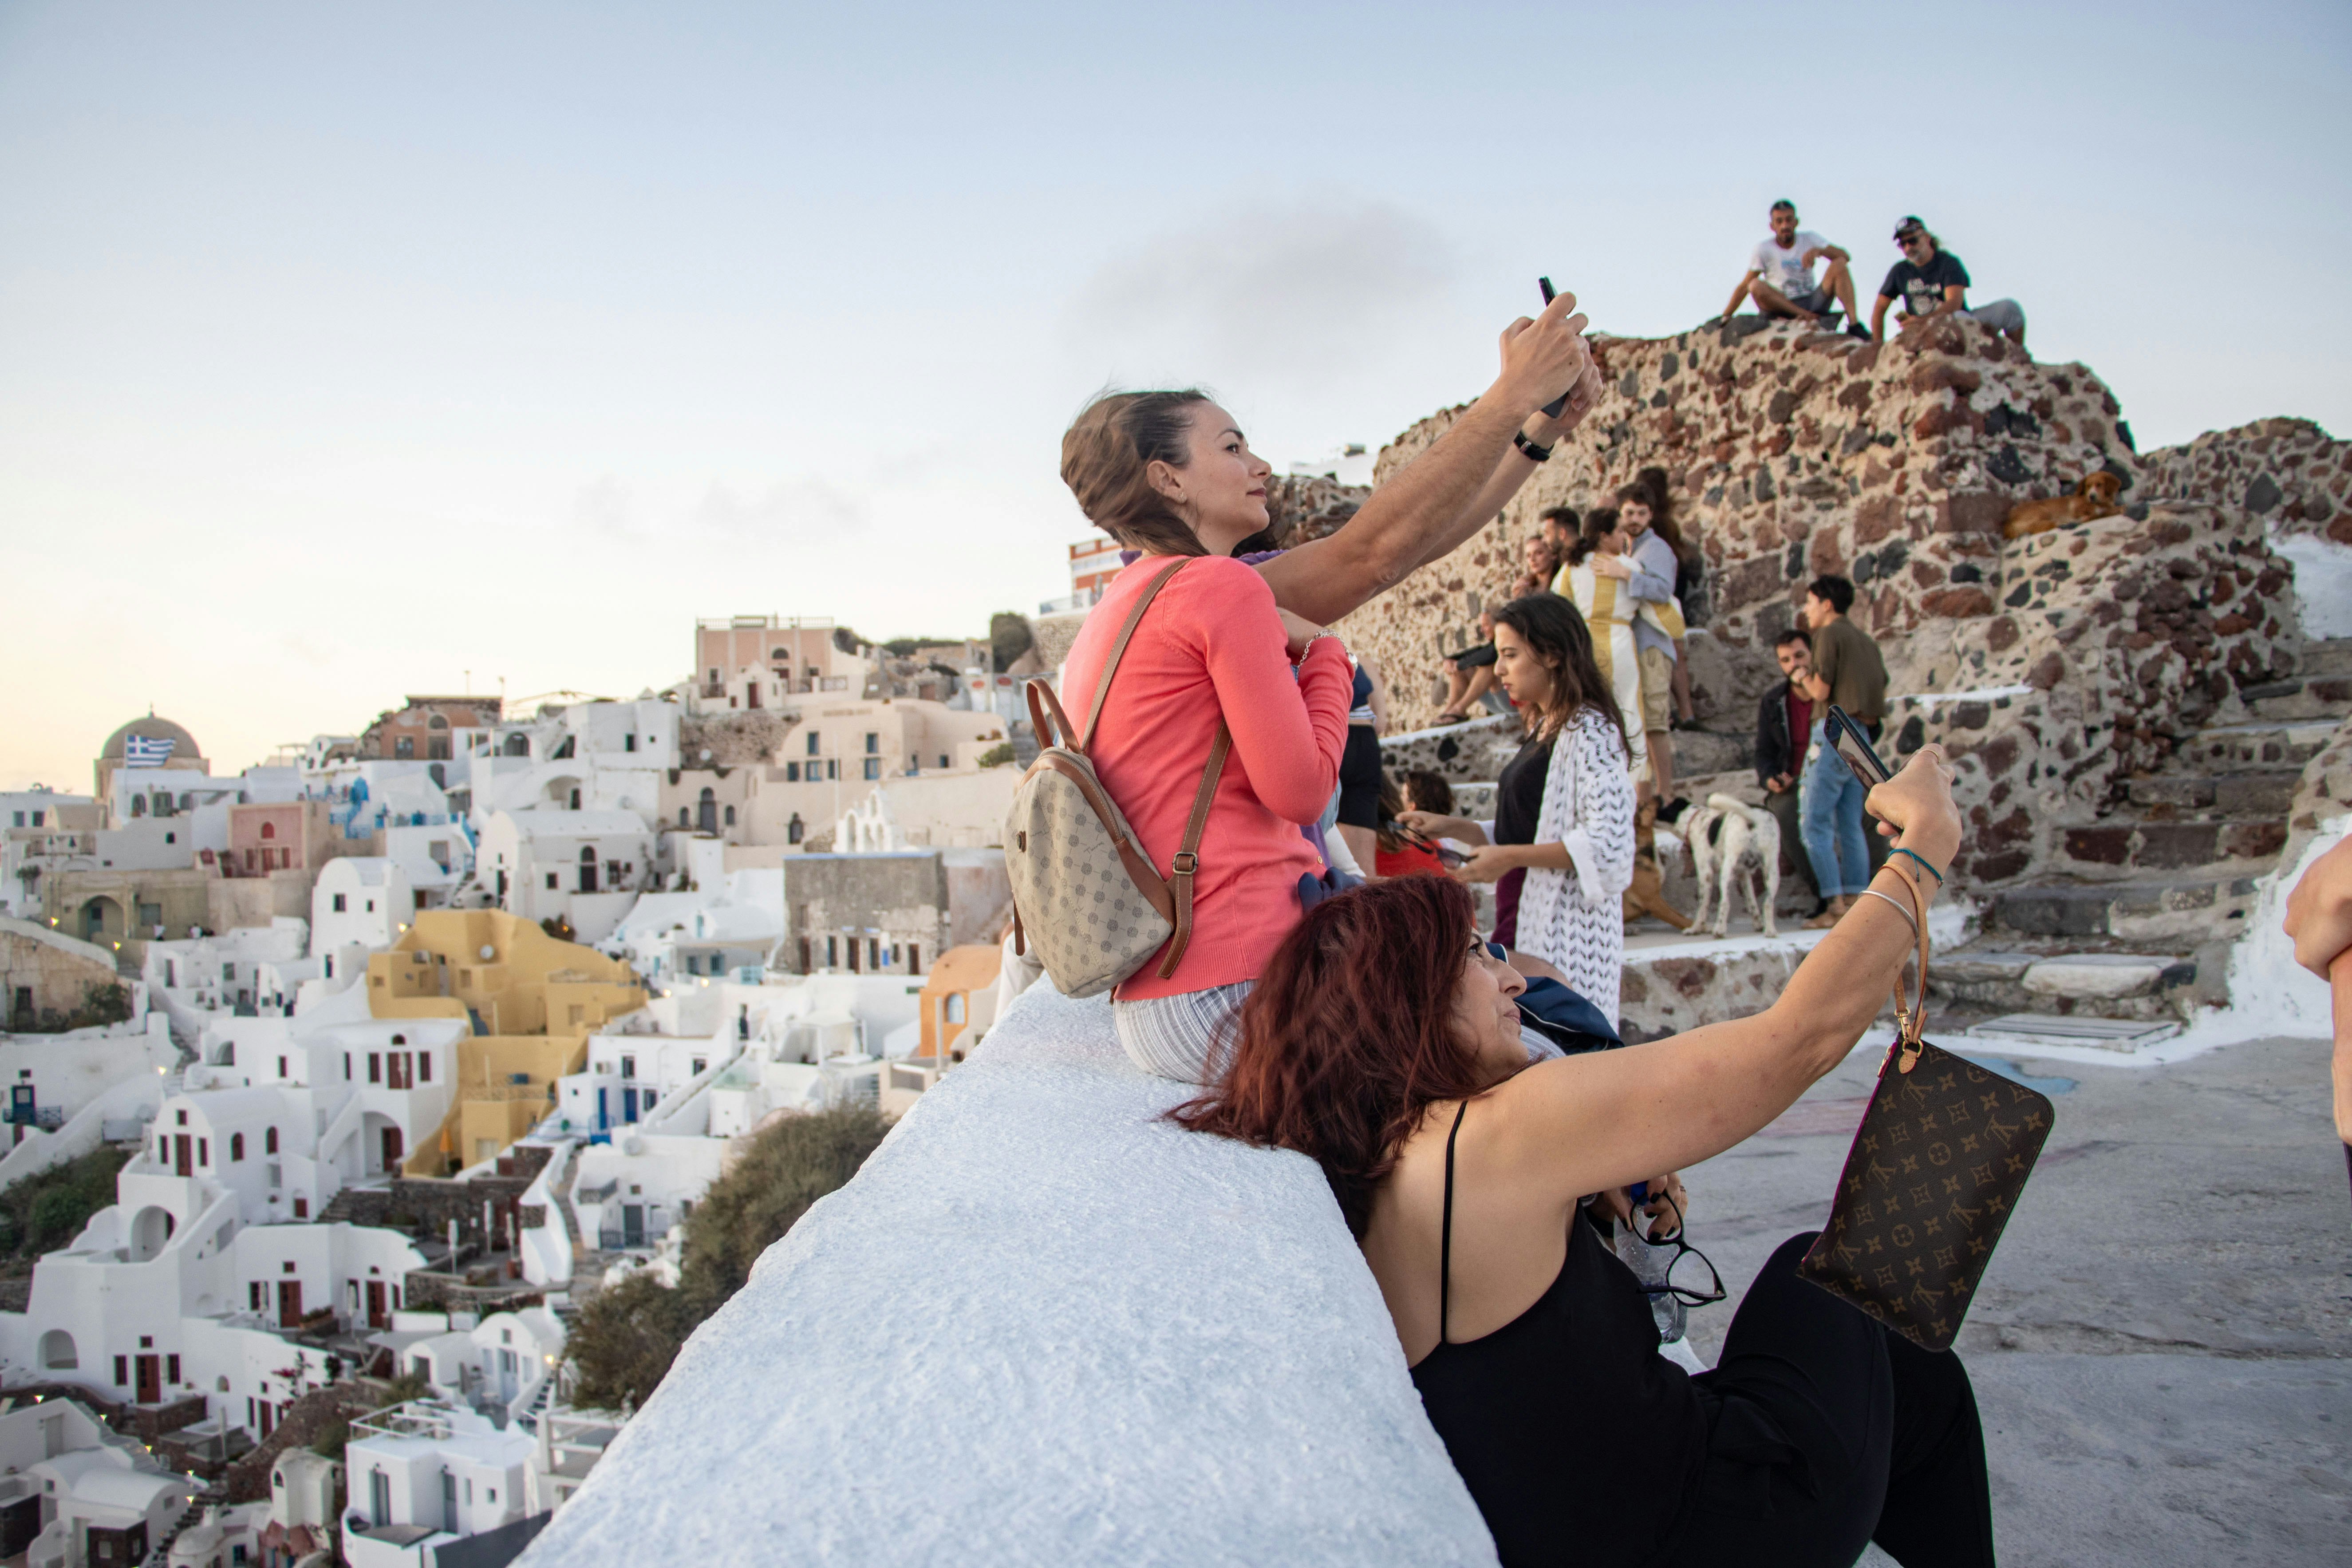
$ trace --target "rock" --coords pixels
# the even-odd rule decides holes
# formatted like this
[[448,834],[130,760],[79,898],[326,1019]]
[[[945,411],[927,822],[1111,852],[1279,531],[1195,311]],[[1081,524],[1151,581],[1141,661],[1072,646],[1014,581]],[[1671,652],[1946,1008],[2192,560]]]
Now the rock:
[[2035,994],[2096,1001],[2144,995],[2157,990],[2178,960],[2133,954],[2091,954],[2066,955],[2036,963],[2026,971],[2021,981],[2025,990]]

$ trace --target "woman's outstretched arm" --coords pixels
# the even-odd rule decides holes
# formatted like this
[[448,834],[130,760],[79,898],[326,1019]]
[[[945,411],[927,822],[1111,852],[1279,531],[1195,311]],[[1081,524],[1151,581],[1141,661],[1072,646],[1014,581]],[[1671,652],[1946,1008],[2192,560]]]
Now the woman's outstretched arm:
[[[1812,949],[1771,1007],[1754,1016],[1703,1027],[1655,1043],[1539,1064],[1494,1089],[1497,1130],[1521,1180],[1540,1184],[1565,1200],[1690,1167],[1742,1142],[1779,1116],[1811,1084],[1843,1059],[1888,999],[1916,942],[1911,922],[1885,899],[1866,897]],[[1870,792],[1869,811],[1900,828],[1897,842],[1944,868],[1959,842],[1959,820],[1950,795],[1951,769],[1937,746],[1923,749],[1895,779]],[[1937,889],[1934,879],[1897,855],[1871,884],[1906,910],[1910,905],[1896,879],[1916,878],[1923,911]]]
[[1571,294],[1562,293],[1535,319],[1516,321],[1502,335],[1503,368],[1496,382],[1438,440],[1377,490],[1360,511],[1335,533],[1289,551],[1259,566],[1282,607],[1327,626],[1402,580],[1424,562],[1445,554],[1489,521],[1537,467],[1512,446],[1512,434],[1564,388],[1570,388],[1570,404],[1557,425],[1570,429],[1599,397],[1600,380],[1580,334],[1586,323]]

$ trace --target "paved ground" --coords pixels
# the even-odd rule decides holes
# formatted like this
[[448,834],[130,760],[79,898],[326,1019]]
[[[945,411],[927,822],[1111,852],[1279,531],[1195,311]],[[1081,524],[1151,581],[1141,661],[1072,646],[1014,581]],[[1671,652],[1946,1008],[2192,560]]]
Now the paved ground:
[[[2324,1044],[2274,1039],[2226,1047],[2171,1067],[2130,1068],[2008,1058],[1998,1064],[2055,1095],[2057,1126],[1973,1307],[1960,1342],[1985,1420],[2001,1561],[2015,1568],[2352,1563],[2352,1192],[2329,1119]],[[1693,1313],[1691,1341],[1711,1363],[1738,1292],[1781,1238],[1820,1224],[1876,1065],[1875,1052],[1853,1057],[1762,1136],[1687,1174],[1695,1208],[1691,1236],[1721,1268],[1735,1300]]]

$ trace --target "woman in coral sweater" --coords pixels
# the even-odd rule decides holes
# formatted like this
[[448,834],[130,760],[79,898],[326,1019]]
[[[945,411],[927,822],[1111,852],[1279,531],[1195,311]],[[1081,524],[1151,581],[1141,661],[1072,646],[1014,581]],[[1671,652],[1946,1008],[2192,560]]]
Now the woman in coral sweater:
[[1227,552],[1266,525],[1269,466],[1251,453],[1232,416],[1199,392],[1159,392],[1103,396],[1083,414],[1064,438],[1062,474],[1091,521],[1143,554],[1115,579],[1067,655],[1061,693],[1066,710],[1087,711],[1112,642],[1137,598],[1181,563],[1184,568],[1150,605],[1122,657],[1088,749],[1098,775],[1160,868],[1171,867],[1220,721],[1233,739],[1199,844],[1192,940],[1169,977],[1150,962],[1114,990],[1113,1015],[1122,1045],[1139,1067],[1186,1082],[1212,1081],[1243,996],[1299,916],[1298,880],[1322,868],[1297,826],[1316,820],[1334,790],[1347,729],[1352,668],[1339,637],[1278,607],[1265,578]]

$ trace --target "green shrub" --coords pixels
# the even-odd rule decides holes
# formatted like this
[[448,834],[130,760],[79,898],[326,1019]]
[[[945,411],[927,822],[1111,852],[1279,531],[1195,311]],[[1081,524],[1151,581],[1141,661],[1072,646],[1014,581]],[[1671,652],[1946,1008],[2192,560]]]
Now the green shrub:
[[1008,741],[998,744],[979,754],[976,764],[983,769],[1010,764],[1016,760],[1013,743]]
[[10,1256],[29,1257],[69,1244],[95,1213],[115,1202],[114,1177],[130,1157],[130,1151],[102,1148],[19,1181],[0,1193],[0,1244]]
[[740,1289],[761,1253],[784,1235],[816,1201],[847,1183],[887,1131],[888,1123],[874,1110],[856,1106],[782,1119],[759,1134],[742,1156],[716,1180],[683,1223],[681,1287],[667,1289],[646,1272],[636,1272],[587,1300],[572,1327],[565,1348],[580,1376],[572,1396],[580,1405],[607,1408],[642,1405],[661,1381],[691,1332]]

